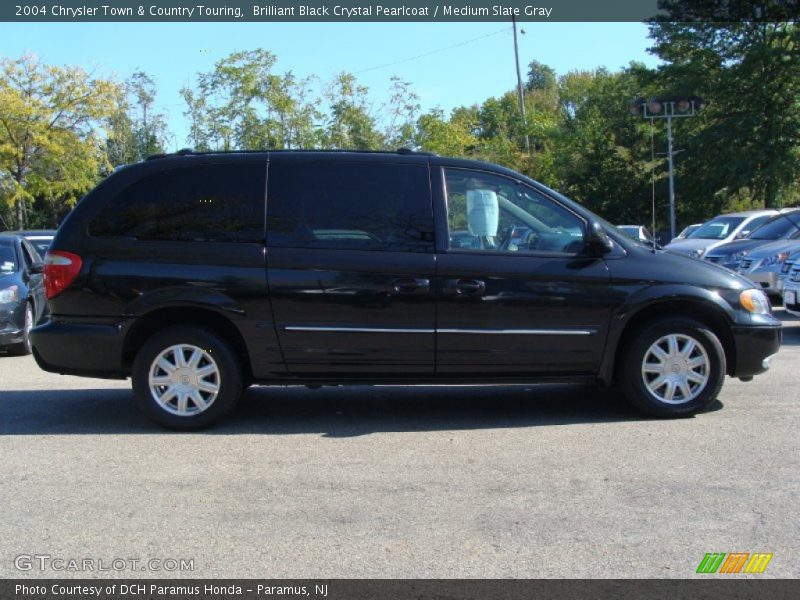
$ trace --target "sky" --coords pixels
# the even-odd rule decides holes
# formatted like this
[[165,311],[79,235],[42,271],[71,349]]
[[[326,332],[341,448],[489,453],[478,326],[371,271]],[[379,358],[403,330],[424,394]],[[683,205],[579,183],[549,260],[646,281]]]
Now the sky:
[[[0,57],[15,58],[29,51],[51,64],[81,65],[99,75],[123,80],[137,70],[144,70],[158,85],[157,110],[165,114],[175,137],[169,144],[171,151],[186,146],[185,106],[179,94],[180,87],[193,84],[197,72],[211,71],[215,62],[234,51],[263,48],[277,55],[276,72],[292,71],[298,77],[315,75],[325,82],[344,70],[353,73],[369,88],[377,111],[388,98],[389,78],[396,76],[411,82],[424,110],[440,107],[447,112],[457,106],[475,104],[514,88],[516,81],[511,24],[487,23],[8,23],[0,23]],[[520,23],[525,33],[519,36],[520,61],[524,79],[528,63],[534,59],[551,67],[559,74],[604,66],[613,71],[635,60],[654,67],[659,61],[648,53],[647,27],[640,23],[538,23]]]

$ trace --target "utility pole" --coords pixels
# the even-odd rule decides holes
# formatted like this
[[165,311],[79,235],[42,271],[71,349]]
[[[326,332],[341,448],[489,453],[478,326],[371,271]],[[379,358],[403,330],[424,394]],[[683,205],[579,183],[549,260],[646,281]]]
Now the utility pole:
[[516,20],[515,16],[512,15],[512,21],[514,45],[515,61],[517,80],[517,86],[519,106],[523,125],[525,131],[524,140],[526,151],[530,154],[530,146],[529,137],[527,131],[527,125],[521,74],[519,59],[518,42]]
[[696,96],[667,100],[636,98],[629,106],[631,114],[635,116],[641,116],[651,121],[651,127],[657,118],[666,119],[667,123],[669,195],[670,221],[671,239],[676,236],[676,214],[674,180],[674,173],[672,119],[677,118],[693,117],[707,105],[706,101]]
[[675,204],[674,181],[673,141],[672,128],[672,116],[670,115],[667,119],[668,149],[668,168],[669,190],[670,223],[671,239],[674,239],[676,235],[676,209]]

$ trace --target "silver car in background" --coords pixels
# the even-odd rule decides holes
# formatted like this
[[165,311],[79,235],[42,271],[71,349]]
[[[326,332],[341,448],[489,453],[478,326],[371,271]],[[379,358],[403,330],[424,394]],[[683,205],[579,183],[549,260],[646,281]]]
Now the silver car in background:
[[785,284],[793,268],[800,260],[800,251],[792,253],[786,260],[783,265],[777,281],[777,289],[782,296],[784,290]]
[[759,247],[781,239],[791,239],[794,234],[800,231],[800,209],[783,209],[780,214],[775,216],[750,233],[747,237],[741,238],[717,247],[705,253],[704,260],[719,264],[736,272],[743,257]]
[[727,214],[718,216],[706,222],[686,238],[674,241],[666,246],[665,250],[675,253],[687,255],[694,258],[702,258],[708,251],[737,239],[742,238],[774,216],[780,213],[776,210],[756,210]]
[[787,312],[795,316],[800,317],[800,252],[793,255],[790,269],[784,276],[785,278],[783,282],[782,297],[784,306]]
[[754,283],[761,286],[768,295],[773,298],[780,298],[781,292],[779,282],[784,265],[789,258],[800,252],[800,229],[788,239],[783,239],[765,244],[744,252],[737,269],[738,273]]

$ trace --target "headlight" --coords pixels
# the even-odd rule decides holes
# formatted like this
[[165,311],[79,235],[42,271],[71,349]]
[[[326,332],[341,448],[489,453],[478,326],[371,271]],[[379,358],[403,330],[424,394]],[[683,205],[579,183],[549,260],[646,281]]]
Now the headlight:
[[18,287],[14,285],[7,288],[0,290],[0,304],[2,304],[18,302],[19,298],[19,294]]
[[764,260],[761,265],[763,267],[768,267],[773,265],[777,263],[779,264],[785,262],[789,255],[789,252],[782,252],[775,255],[773,255],[765,259]]
[[739,252],[731,255],[725,260],[725,264],[734,264],[738,265],[741,261],[745,254],[744,252]]
[[741,292],[739,300],[742,307],[749,312],[755,314],[770,314],[770,304],[767,296],[762,290],[756,289],[748,289]]

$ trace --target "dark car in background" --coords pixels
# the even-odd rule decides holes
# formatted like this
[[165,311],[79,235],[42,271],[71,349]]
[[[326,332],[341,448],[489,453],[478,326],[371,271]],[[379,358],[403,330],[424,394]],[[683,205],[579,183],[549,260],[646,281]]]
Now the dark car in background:
[[40,257],[44,257],[51,244],[57,230],[24,230],[24,231],[15,232],[23,237],[32,245],[39,255]]
[[800,233],[800,209],[785,210],[754,230],[744,238],[735,240],[709,250],[703,258],[708,261],[721,265],[732,270],[736,270],[747,253],[758,247],[780,239],[789,239]]
[[22,355],[31,353],[30,332],[33,326],[46,311],[46,302],[43,283],[43,266],[41,258],[31,244],[22,236],[15,232],[2,232],[0,236],[0,347],[12,354]]
[[707,408],[716,398],[726,374],[747,380],[767,370],[780,345],[781,323],[772,316],[767,296],[747,280],[713,264],[661,251],[630,239],[579,204],[519,173],[491,164],[406,151],[378,152],[275,151],[166,155],[119,169],[83,198],[60,227],[45,262],[45,284],[52,314],[32,332],[35,359],[44,370],[77,375],[131,379],[138,407],[160,424],[180,430],[210,425],[232,409],[248,384],[486,384],[558,381],[619,385],[626,398],[643,412],[658,417],[685,417]]

